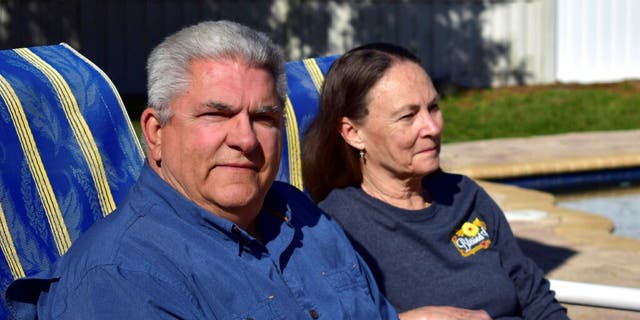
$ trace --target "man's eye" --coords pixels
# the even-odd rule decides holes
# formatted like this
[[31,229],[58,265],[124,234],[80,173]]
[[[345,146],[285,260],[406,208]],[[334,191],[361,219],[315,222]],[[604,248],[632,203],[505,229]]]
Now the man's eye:
[[229,117],[226,114],[218,112],[206,112],[208,113],[203,113],[201,116],[206,118],[217,119]]
[[279,126],[281,122],[281,117],[279,117],[271,115],[261,115],[259,116],[255,116],[253,120],[254,122],[270,126]]
[[435,103],[437,104],[434,104],[430,105],[428,109],[430,112],[434,112],[439,110],[440,109],[439,104]]

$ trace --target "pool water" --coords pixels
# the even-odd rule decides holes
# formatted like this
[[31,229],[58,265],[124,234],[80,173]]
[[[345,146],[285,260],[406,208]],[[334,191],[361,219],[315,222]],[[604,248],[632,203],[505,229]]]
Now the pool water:
[[640,187],[622,186],[623,187],[600,191],[590,191],[578,193],[564,194],[556,194],[557,201],[557,205],[561,207],[593,213],[609,218],[614,223],[614,234],[629,237],[640,239]]

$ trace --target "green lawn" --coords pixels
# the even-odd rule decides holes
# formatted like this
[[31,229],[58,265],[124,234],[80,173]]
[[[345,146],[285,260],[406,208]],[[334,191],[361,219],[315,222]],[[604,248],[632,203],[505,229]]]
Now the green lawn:
[[634,129],[640,129],[640,80],[610,84],[582,86],[576,85],[559,85],[528,87],[516,87],[468,91],[444,97],[441,104],[445,120],[445,131],[443,137],[444,143],[508,137],[520,137],[575,132]]
[[[640,129],[640,81],[629,81],[612,84],[590,85],[557,85],[501,88],[495,89],[471,90],[442,97],[441,106],[445,120],[445,131],[443,137],[444,143],[508,137],[520,137],[575,132],[635,129]],[[142,110],[143,100],[124,98],[139,136],[139,114]]]

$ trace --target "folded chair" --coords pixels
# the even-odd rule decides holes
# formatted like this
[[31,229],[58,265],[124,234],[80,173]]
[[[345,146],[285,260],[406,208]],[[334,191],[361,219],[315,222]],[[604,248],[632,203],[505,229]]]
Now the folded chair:
[[65,44],[0,51],[0,294],[0,319],[7,318],[8,311],[4,296],[7,286],[15,279],[34,274],[46,268],[69,248],[72,242],[94,222],[112,212],[134,182],[142,165],[143,154],[141,147],[116,89],[104,73],[87,59]]
[[327,57],[312,58],[288,62],[286,66],[288,89],[288,94],[285,104],[285,138],[279,173],[276,179],[291,184],[304,192],[301,168],[300,147],[303,134],[311,121],[317,115],[319,100],[319,95],[325,75],[334,61],[339,56],[325,56]]

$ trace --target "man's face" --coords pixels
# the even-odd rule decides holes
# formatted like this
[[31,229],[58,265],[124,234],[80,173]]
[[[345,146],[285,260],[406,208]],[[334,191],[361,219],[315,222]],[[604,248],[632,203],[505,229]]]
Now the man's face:
[[190,86],[187,91],[175,98],[170,105],[173,114],[169,121],[158,130],[159,138],[159,173],[163,179],[185,196],[209,211],[234,221],[255,217],[278,171],[282,142],[282,109],[273,78],[267,70],[250,66],[239,59],[196,59],[189,64]]

